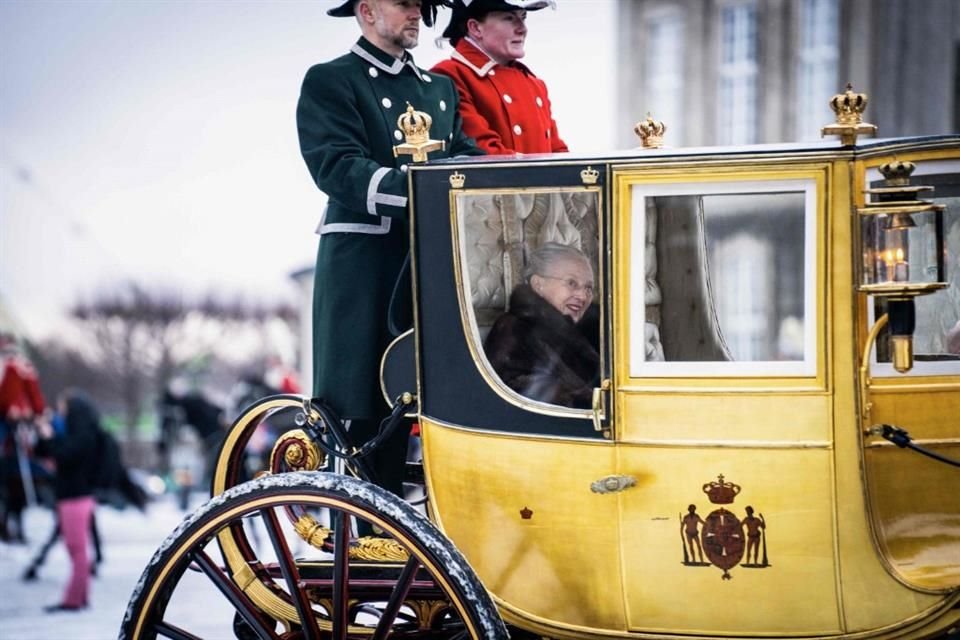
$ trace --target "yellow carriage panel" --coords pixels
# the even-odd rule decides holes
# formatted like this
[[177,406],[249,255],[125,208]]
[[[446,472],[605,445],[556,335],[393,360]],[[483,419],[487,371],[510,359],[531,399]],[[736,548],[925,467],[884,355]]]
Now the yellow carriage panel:
[[[948,590],[960,586],[960,479],[956,468],[896,447],[878,437],[870,437],[865,450],[867,489],[870,496],[879,547],[895,576],[913,587],[935,591]],[[955,459],[960,451],[956,423],[960,414],[960,384],[944,384],[939,388],[919,388],[902,384],[872,388],[872,421],[881,424],[909,424],[914,441],[933,451]]]
[[621,394],[618,410],[617,440],[624,442],[661,443],[721,442],[734,447],[736,443],[769,444],[779,443],[799,447],[824,447],[832,441],[832,398],[825,394],[797,395],[739,393],[735,395],[648,394],[628,392]]
[[616,464],[614,447],[604,443],[531,437],[514,437],[450,428],[422,417],[421,428],[433,519],[467,558],[508,619],[513,615],[529,621],[542,621],[577,629],[624,630],[625,616],[621,592],[620,541],[617,500],[592,492],[591,483],[612,473]]
[[[841,630],[836,583],[836,557],[833,541],[834,529],[832,451],[801,449],[678,447],[655,448],[619,446],[621,474],[643,476],[644,482],[622,493],[623,555],[629,629],[702,635],[795,633],[825,635]],[[703,545],[690,542],[685,533],[697,530]],[[722,503],[724,488],[732,502]]]

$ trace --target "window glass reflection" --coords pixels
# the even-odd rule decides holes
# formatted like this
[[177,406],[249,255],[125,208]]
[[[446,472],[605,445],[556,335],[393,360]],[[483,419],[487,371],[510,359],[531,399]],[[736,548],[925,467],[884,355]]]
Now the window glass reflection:
[[756,192],[738,192],[736,184],[718,186],[715,193],[697,192],[697,185],[635,186],[631,270],[632,287],[631,348],[631,375],[729,375],[733,374],[806,375],[813,373],[815,336],[807,318],[813,303],[814,244],[811,236],[815,214],[814,184],[806,181],[782,181],[764,185]]
[[569,190],[565,191],[524,191],[512,193],[466,192],[456,196],[463,280],[466,320],[480,363],[499,385],[531,400],[564,407],[588,409],[593,388],[599,384],[600,360],[600,334],[597,304],[599,281],[598,190]]

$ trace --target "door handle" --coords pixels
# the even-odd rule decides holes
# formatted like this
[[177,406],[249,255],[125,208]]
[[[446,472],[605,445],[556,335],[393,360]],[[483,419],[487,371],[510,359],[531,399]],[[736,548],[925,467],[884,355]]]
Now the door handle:
[[594,388],[592,395],[592,415],[593,425],[596,431],[605,431],[602,422],[607,416],[607,395],[611,386],[611,381],[608,377],[601,381],[600,387]]
[[637,481],[635,477],[623,475],[611,475],[600,479],[591,483],[591,491],[599,494],[616,493],[637,485]]

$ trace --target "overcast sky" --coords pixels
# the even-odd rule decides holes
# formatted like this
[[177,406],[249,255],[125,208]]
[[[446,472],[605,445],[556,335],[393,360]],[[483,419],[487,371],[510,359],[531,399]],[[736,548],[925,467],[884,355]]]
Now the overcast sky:
[[[308,175],[298,151],[294,112],[303,74],[310,65],[344,53],[359,34],[355,21],[325,16],[334,0],[153,0],[99,1],[1,0],[0,5],[0,304],[32,339],[56,330],[64,308],[79,297],[124,280],[198,293],[213,290],[250,297],[294,295],[289,273],[313,263],[317,239],[313,232],[324,201]],[[613,65],[615,7],[612,0],[560,0],[558,10],[530,14],[526,63],[548,83],[561,133],[574,151],[591,152],[611,149],[614,106]],[[414,55],[427,68],[450,53],[433,45],[440,30],[424,30]],[[450,14],[443,12],[439,21],[442,29]]]

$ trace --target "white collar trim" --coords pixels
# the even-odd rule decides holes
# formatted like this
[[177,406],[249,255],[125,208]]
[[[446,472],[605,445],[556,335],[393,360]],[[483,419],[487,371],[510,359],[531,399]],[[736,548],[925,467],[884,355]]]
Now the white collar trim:
[[403,60],[394,58],[392,64],[388,65],[377,58],[364,49],[359,44],[355,44],[351,47],[350,51],[375,67],[383,71],[392,75],[396,75],[400,73],[404,66],[409,66],[420,80],[424,80],[423,76],[420,70],[414,62],[412,57],[409,53],[405,53]]
[[452,58],[466,65],[480,77],[486,76],[491,69],[497,65],[496,61],[490,58],[489,54],[484,51],[481,46],[468,36],[465,36],[465,40],[472,46],[488,57],[488,62],[481,67],[476,66],[462,55],[460,52],[454,49],[451,55]]

